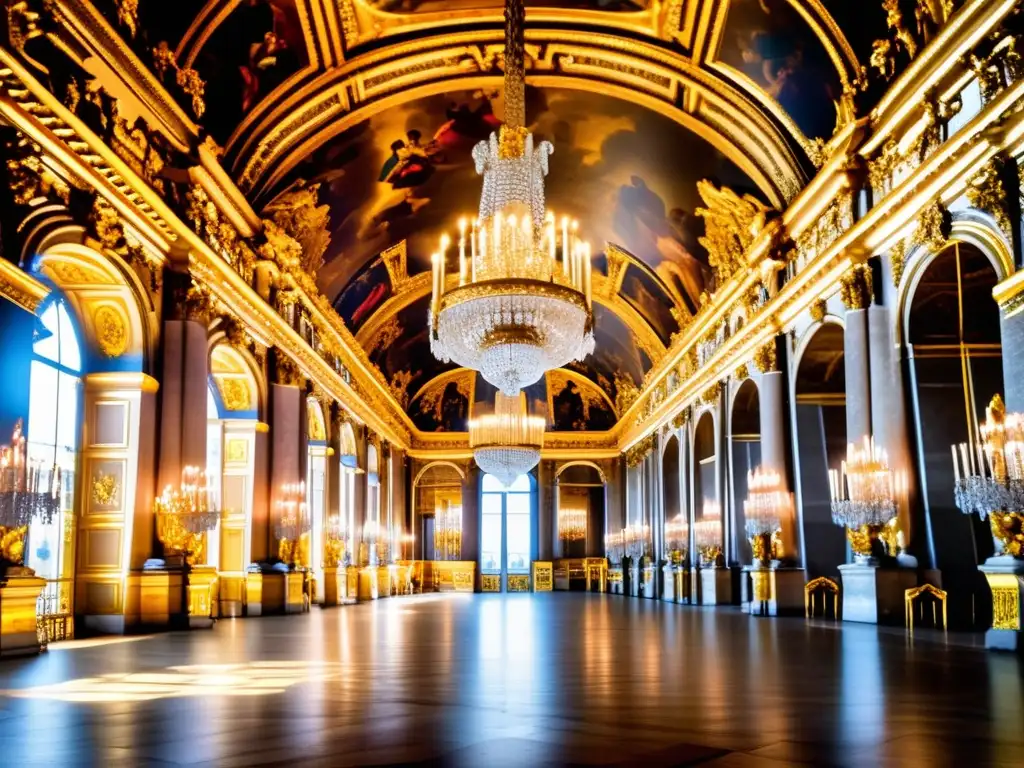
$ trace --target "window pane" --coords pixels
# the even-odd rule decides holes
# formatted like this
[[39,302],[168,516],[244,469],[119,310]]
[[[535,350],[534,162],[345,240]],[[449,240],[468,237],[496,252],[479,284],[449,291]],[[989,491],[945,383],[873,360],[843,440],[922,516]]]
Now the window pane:
[[79,371],[81,367],[81,357],[76,333],[66,308],[62,302],[59,308],[59,326],[60,364],[73,371]]
[[527,493],[531,492],[531,477],[527,474],[523,474],[519,476],[507,490],[509,492],[522,492]]
[[501,548],[502,544],[501,535],[501,515],[486,514],[482,516],[481,535],[481,568],[483,572],[501,572]]
[[75,376],[61,372],[58,377],[57,424],[56,440],[57,446],[71,452],[75,451],[77,444],[77,434],[78,426],[77,411],[79,400],[79,392],[80,380]]
[[529,516],[531,509],[531,495],[527,494],[508,494],[507,499],[507,511],[509,515],[524,515]]
[[50,304],[40,317],[38,331],[33,344],[33,350],[35,354],[55,362],[59,361],[58,322],[58,306],[56,302]]
[[489,474],[485,474],[482,481],[482,488],[484,492],[494,492],[499,493],[504,491],[504,487],[497,478]]
[[493,514],[500,516],[502,511],[502,495],[486,493],[482,497],[482,510],[484,515]]
[[31,366],[31,387],[27,433],[29,458],[51,463],[54,461],[54,447],[57,435],[58,395],[58,370],[40,361],[32,361]]
[[509,572],[528,572],[530,565],[531,542],[530,515],[513,514],[507,516],[508,560],[507,567]]

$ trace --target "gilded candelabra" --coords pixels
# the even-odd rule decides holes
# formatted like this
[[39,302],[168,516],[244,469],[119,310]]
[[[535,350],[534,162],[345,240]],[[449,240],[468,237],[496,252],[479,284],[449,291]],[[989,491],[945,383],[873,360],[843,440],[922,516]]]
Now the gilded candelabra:
[[338,568],[344,562],[347,550],[346,546],[344,529],[340,516],[332,515],[327,521],[325,526],[324,549],[324,567]]
[[722,554],[722,517],[721,506],[716,500],[704,499],[701,519],[695,523],[695,538],[702,566],[707,567],[717,567],[721,564]]
[[793,502],[792,495],[784,491],[781,476],[776,472],[759,467],[748,474],[748,496],[744,503],[745,529],[756,563],[763,568],[768,566],[770,562],[777,559],[777,543],[782,518],[793,515]]
[[669,552],[669,559],[673,565],[680,565],[686,562],[689,552],[689,524],[684,515],[680,514],[666,524],[666,541]]
[[462,559],[462,511],[461,506],[456,506],[446,500],[435,515],[434,546],[436,560],[455,561]]
[[158,537],[169,555],[182,557],[189,566],[205,562],[207,533],[217,526],[220,514],[214,492],[207,484],[205,474],[197,466],[185,466],[182,471],[182,478],[178,489],[168,485],[154,503]]
[[13,431],[11,445],[0,447],[0,558],[14,565],[21,565],[24,561],[24,542],[30,522],[35,519],[49,524],[60,509],[62,482],[61,469],[54,465],[48,468],[41,462],[28,460],[26,454],[26,440],[22,428],[22,421],[18,420]]
[[641,523],[633,523],[625,528],[622,532],[625,555],[630,557],[634,562],[638,562],[649,554],[650,530],[648,525]]
[[278,557],[282,562],[295,567],[309,566],[308,535],[311,526],[306,499],[305,482],[285,484],[281,487],[276,504],[276,516],[275,535],[278,541]]
[[1006,412],[1002,398],[996,394],[986,411],[986,421],[978,429],[980,441],[960,444],[952,447],[956,505],[965,514],[978,513],[982,519],[988,519],[993,536],[1005,554],[1017,558],[1024,558],[1024,415]]
[[848,444],[847,459],[842,462],[839,470],[829,469],[829,478],[832,516],[834,523],[846,529],[848,540],[857,560],[863,562],[871,558],[874,546],[883,530],[897,515],[897,495],[905,489],[905,477],[889,468],[886,452],[875,445],[873,438],[865,436],[859,449],[852,443]]

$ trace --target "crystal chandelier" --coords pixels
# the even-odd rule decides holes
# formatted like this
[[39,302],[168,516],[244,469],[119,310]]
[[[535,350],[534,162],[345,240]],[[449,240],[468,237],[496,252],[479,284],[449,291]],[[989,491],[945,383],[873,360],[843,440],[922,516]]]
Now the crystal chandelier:
[[620,565],[625,552],[624,530],[617,533],[606,534],[605,539],[605,549],[609,559],[613,565]]
[[496,477],[506,487],[510,486],[519,476],[528,472],[539,463],[544,438],[545,422],[541,416],[527,416],[523,392],[509,398],[498,391],[495,396],[495,409],[493,414],[488,414],[469,420],[469,439],[474,458],[483,471]]
[[585,497],[581,500],[577,497],[573,497],[573,501],[567,505],[560,504],[558,515],[558,531],[559,539],[566,543],[585,540],[587,527],[587,510]]
[[689,525],[687,519],[679,513],[676,517],[666,523],[666,540],[672,563],[678,565],[687,558],[689,546]]
[[705,566],[717,566],[722,554],[722,533],[721,526],[722,522],[721,505],[715,500],[703,499],[702,518],[695,523],[695,537],[698,550],[702,561]]
[[781,477],[777,472],[760,468],[748,473],[748,496],[744,503],[745,528],[747,537],[751,544],[754,558],[763,565],[774,559],[773,539],[780,530],[782,517],[792,515],[793,505],[792,495],[783,490]]
[[62,481],[60,467],[47,468],[40,462],[33,462],[26,459],[26,439],[22,433],[22,423],[19,419],[13,431],[11,445],[0,447],[0,526],[15,529],[25,527],[35,518],[45,523],[51,523],[60,506]]
[[450,288],[445,270],[451,239],[442,237],[439,251],[433,255],[433,292],[428,318],[432,353],[439,359],[478,371],[489,382],[510,396],[541,378],[545,372],[588,356],[594,349],[590,245],[577,237],[577,223],[545,211],[544,179],[553,147],[547,140],[536,144],[525,126],[524,9],[522,0],[506,0],[505,61],[505,120],[499,135],[491,134],[489,141],[479,143],[472,152],[477,172],[484,177],[477,219],[460,221],[458,273]]
[[650,529],[648,525],[639,523],[635,523],[628,526],[622,531],[623,545],[625,554],[635,560],[645,556],[649,550]]
[[829,480],[833,521],[840,526],[852,530],[858,530],[865,526],[884,526],[897,515],[896,497],[897,479],[894,472],[889,468],[886,453],[875,445],[873,438],[864,436],[862,447],[858,448],[852,443],[848,444],[847,459],[842,462],[839,470],[829,469]]
[[1001,544],[1004,553],[1016,557],[1024,556],[1024,414],[1007,413],[1001,397],[996,394],[986,411],[986,422],[978,428],[980,442],[963,443],[952,447],[956,505],[965,514],[978,513],[983,520],[988,518],[993,535]]
[[441,508],[435,512],[434,543],[435,559],[445,561],[456,561],[461,559],[462,529],[462,511],[461,506],[454,506],[450,501],[445,500]]

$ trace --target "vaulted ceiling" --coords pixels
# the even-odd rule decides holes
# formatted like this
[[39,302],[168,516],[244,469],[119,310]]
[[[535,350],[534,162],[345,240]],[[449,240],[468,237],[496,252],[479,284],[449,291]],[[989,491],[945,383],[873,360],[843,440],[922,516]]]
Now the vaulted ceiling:
[[[696,181],[709,178],[781,209],[813,172],[812,141],[830,137],[841,115],[841,94],[886,28],[882,4],[857,0],[527,0],[528,121],[532,131],[555,144],[548,185],[549,206],[574,217],[600,254],[595,263],[597,352],[580,365],[555,373],[527,393],[557,429],[606,429],[614,423],[624,396],[637,387],[712,284],[707,255],[702,246]],[[442,364],[431,356],[425,330],[429,257],[438,237],[476,209],[480,183],[470,161],[470,148],[497,127],[504,107],[500,98],[503,0],[178,0],[140,4],[141,22],[152,42],[166,38],[181,64],[194,67],[206,82],[205,128],[225,150],[225,163],[258,212],[296,186],[318,185],[319,201],[329,207],[331,241],[316,280],[422,430],[462,430],[471,404],[491,394],[473,373]]]

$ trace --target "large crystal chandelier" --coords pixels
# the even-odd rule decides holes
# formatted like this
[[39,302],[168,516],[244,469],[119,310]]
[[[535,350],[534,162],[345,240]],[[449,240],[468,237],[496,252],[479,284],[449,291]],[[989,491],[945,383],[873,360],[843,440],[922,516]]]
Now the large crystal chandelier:
[[442,236],[440,250],[433,255],[433,293],[428,317],[432,352],[438,359],[479,371],[486,380],[509,396],[540,379],[545,372],[587,356],[594,349],[590,246],[577,237],[577,223],[545,211],[544,179],[553,147],[547,140],[536,144],[525,126],[524,15],[523,0],[505,0],[505,120],[499,135],[491,134],[489,141],[479,143],[472,152],[477,172],[484,177],[478,215],[472,222],[460,221],[458,279],[447,280],[446,263],[452,240]]
[[525,396],[521,393],[511,398],[499,392],[495,396],[495,412],[471,419],[469,426],[469,439],[474,458],[483,471],[496,477],[506,487],[510,486],[519,476],[528,472],[539,463],[546,424],[542,417],[526,415]]

